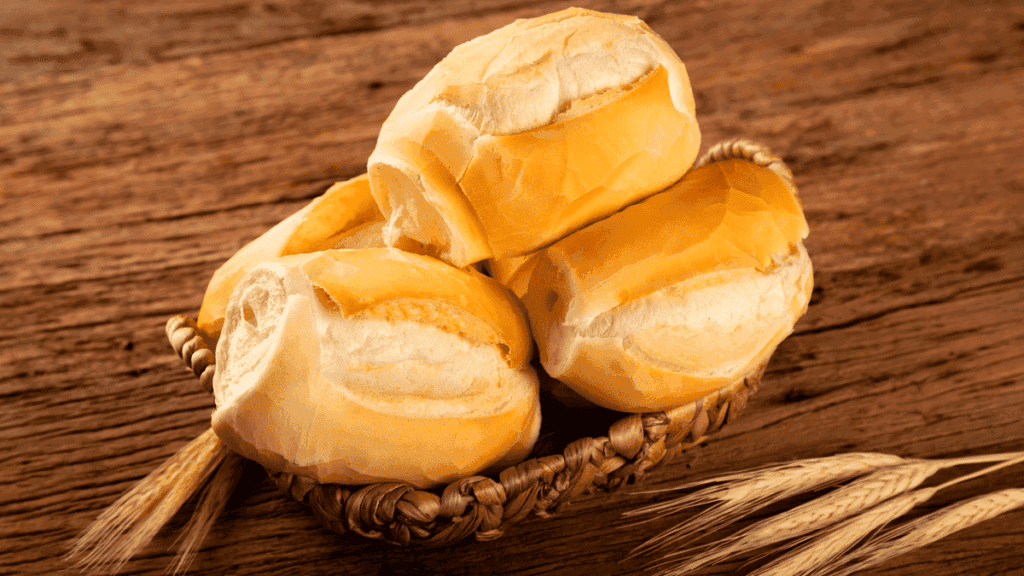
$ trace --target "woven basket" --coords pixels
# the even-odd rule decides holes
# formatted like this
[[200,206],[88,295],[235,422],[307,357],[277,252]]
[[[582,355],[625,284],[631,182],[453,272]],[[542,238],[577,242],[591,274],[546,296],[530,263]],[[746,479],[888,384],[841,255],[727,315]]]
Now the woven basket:
[[[698,400],[667,411],[625,414],[601,410],[574,411],[561,406],[563,412],[552,417],[551,410],[559,410],[557,402],[547,394],[542,395],[544,422],[564,423],[566,417],[579,420],[581,415],[598,419],[615,415],[604,436],[578,438],[557,452],[558,438],[566,430],[544,431],[530,459],[502,471],[495,477],[468,476],[439,489],[421,490],[397,481],[357,486],[318,483],[310,478],[267,470],[281,491],[312,508],[314,514],[326,526],[339,534],[354,533],[400,545],[443,546],[471,537],[482,542],[500,537],[508,527],[532,513],[542,517],[551,515],[582,493],[597,490],[610,491],[640,478],[669,454],[697,444],[739,415],[759,385],[765,367],[764,363],[751,376]],[[167,321],[167,335],[176,352],[198,377],[203,388],[212,393],[215,342],[198,328],[194,320],[182,314]],[[783,162],[763,146],[739,138],[715,145],[693,167],[727,159],[742,158],[773,170],[792,186],[793,176]]]

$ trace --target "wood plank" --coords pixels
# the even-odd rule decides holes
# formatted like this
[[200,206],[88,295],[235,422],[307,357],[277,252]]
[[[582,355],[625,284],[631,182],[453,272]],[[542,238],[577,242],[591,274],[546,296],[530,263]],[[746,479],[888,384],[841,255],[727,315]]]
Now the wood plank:
[[[817,0],[692,3],[635,0],[579,3],[597,9],[639,14],[682,55],[693,82],[705,144],[745,135],[769,143],[793,166],[811,227],[808,247],[815,264],[816,292],[807,315],[775,355],[762,391],[737,423],[654,472],[642,485],[614,495],[588,495],[549,519],[530,518],[498,540],[434,550],[402,549],[325,531],[305,508],[279,494],[257,470],[249,470],[243,486],[203,547],[193,574],[642,574],[642,562],[624,559],[629,549],[669,526],[668,520],[627,528],[619,515],[655,498],[631,492],[672,486],[689,477],[844,451],[881,451],[925,458],[1024,448],[1024,306],[1024,181],[1020,169],[1024,108],[1024,5],[1000,3]],[[521,17],[559,10],[570,2],[345,2],[299,1],[66,2],[17,0],[0,6],[0,303],[9,321],[0,324],[0,444],[0,574],[56,573],[68,542],[123,492],[208,426],[212,402],[175,358],[163,336],[162,322],[178,312],[196,314],[208,277],[231,253],[330,185],[363,171],[378,128],[399,97],[455,45]],[[886,564],[873,573],[911,576],[1024,574],[1024,512],[1016,511]],[[924,511],[988,490],[1020,485],[1017,468],[942,492]],[[160,574],[173,557],[171,529],[126,568],[124,574]],[[744,566],[736,562],[706,569],[702,574],[734,574]]]

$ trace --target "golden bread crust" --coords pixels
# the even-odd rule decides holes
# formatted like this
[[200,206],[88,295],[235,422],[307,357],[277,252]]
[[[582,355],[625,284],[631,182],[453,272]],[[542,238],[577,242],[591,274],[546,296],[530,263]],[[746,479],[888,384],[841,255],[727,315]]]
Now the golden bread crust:
[[386,120],[368,166],[374,196],[389,221],[384,233],[387,244],[429,254],[461,267],[492,257],[499,259],[526,254],[669,185],[683,175],[695,160],[700,141],[691,89],[684,65],[668,45],[636,18],[572,9],[531,20],[523,20],[457,47],[405,96]]
[[[364,174],[346,181],[336,183],[304,207],[240,249],[215,272],[207,288],[197,320],[198,327],[213,339],[218,338],[223,325],[226,306],[236,285],[254,267],[260,263],[285,255],[313,252],[335,247],[347,247],[348,240],[356,240],[354,236],[374,223],[383,222],[384,218],[377,207],[370,190],[368,175]],[[379,247],[384,245],[382,236],[377,242],[372,239],[368,242]],[[367,244],[365,238],[358,238],[359,244]]]

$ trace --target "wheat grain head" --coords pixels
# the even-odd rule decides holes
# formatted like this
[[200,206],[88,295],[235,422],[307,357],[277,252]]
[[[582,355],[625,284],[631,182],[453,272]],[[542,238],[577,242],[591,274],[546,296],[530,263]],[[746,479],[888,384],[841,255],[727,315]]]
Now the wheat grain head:
[[867,542],[863,548],[850,556],[846,565],[833,576],[846,576],[922,547],[969,527],[1002,514],[1024,506],[1024,489],[1015,488],[995,492],[963,502],[948,506],[897,528],[888,531]]
[[670,501],[649,505],[623,514],[627,516],[651,515],[659,518],[678,513],[691,508],[710,505],[712,507],[689,521],[679,524],[642,544],[631,552],[630,556],[685,543],[701,532],[714,531],[771,504],[799,494],[826,487],[881,469],[908,462],[897,456],[875,453],[852,453],[823,458],[808,459],[720,476],[685,485],[673,490],[684,490],[707,484],[715,485]]
[[[828,527],[892,497],[917,487],[943,466],[925,461],[912,461],[905,464],[882,469],[852,482],[816,499],[757,523],[720,541],[708,550],[698,554],[672,572],[681,574],[744,552],[790,540]],[[659,564],[670,561],[676,556],[685,556],[686,552],[678,554],[668,554]]]
[[209,429],[172,456],[104,511],[78,538],[64,559],[74,562],[74,568],[91,573],[105,572],[116,573],[122,568],[124,563],[149,543],[158,532],[224,460],[229,451]]
[[750,576],[809,576],[829,573],[848,551],[871,534],[906,513],[918,504],[927,500],[933,496],[936,490],[932,487],[899,495],[828,529],[823,534],[808,538],[805,544],[752,573]]

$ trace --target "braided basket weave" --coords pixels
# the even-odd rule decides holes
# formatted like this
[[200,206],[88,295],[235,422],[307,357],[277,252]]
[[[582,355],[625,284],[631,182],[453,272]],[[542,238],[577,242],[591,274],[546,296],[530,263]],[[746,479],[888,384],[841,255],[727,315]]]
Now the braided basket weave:
[[[467,476],[441,489],[421,490],[396,481],[359,486],[324,484],[295,474],[267,471],[279,488],[293,498],[311,507],[316,517],[327,527],[340,534],[350,532],[400,545],[446,546],[472,536],[480,542],[500,537],[508,527],[532,513],[545,518],[582,493],[597,489],[609,491],[642,477],[671,452],[697,444],[738,416],[759,384],[766,365],[762,364],[752,375],[698,400],[666,411],[619,415],[604,436],[580,438],[568,443],[561,452],[551,453],[550,433],[547,443],[543,434],[532,458],[500,472],[497,479],[485,476]],[[215,342],[198,328],[194,320],[181,314],[169,320],[165,329],[173,348],[198,377],[203,388],[212,393]],[[740,138],[715,145],[693,167],[739,157],[775,171],[791,187],[794,179],[785,164],[764,146]]]

